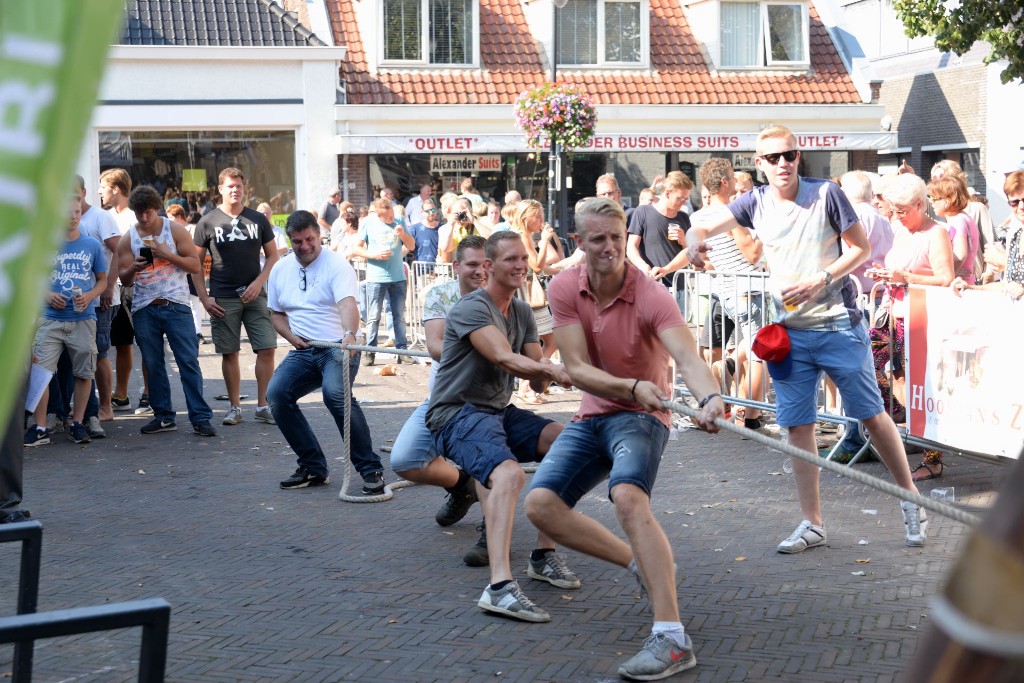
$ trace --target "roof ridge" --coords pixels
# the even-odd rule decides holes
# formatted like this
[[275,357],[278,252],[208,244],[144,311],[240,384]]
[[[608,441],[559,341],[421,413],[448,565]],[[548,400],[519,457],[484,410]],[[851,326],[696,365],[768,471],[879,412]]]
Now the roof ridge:
[[283,7],[277,4],[276,0],[256,0],[265,6],[272,13],[281,18],[282,22],[298,34],[307,42],[315,46],[327,46],[327,44],[314,33],[299,22],[297,18],[290,12]]

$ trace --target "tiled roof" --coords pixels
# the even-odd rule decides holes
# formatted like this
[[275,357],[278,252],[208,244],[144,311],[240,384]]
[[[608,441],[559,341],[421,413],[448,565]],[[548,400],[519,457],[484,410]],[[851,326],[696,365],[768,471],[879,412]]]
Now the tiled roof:
[[128,45],[223,46],[324,46],[324,42],[298,22],[294,15],[288,13],[273,0],[128,0],[126,21],[119,44]]
[[[813,5],[810,9],[810,35],[811,69],[797,72],[711,71],[678,0],[650,0],[650,70],[583,70],[559,69],[559,81],[582,84],[597,104],[839,104],[863,102]],[[510,104],[521,91],[547,80],[549,69],[530,31],[520,0],[480,0],[481,69],[383,69],[375,75],[369,67],[352,0],[326,0],[336,44],[349,48],[342,70],[350,104]]]

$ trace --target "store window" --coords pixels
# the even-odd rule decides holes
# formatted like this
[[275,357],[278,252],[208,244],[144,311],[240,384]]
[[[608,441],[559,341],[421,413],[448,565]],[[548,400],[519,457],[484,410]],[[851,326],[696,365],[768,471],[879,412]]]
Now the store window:
[[720,12],[720,67],[805,66],[809,64],[809,17],[807,4],[802,2],[738,2],[722,1]]
[[164,195],[179,191],[189,200],[190,208],[200,209],[201,205],[193,206],[192,202],[215,200],[218,174],[225,167],[237,167],[245,173],[248,196],[245,204],[253,208],[263,201],[270,203],[275,213],[288,213],[295,209],[295,135],[293,131],[100,131],[99,136],[100,172],[109,168],[123,168],[130,173],[134,186],[151,185]]
[[575,0],[558,11],[558,64],[568,66],[639,65],[644,64],[648,31],[647,24],[646,0]]
[[478,0],[384,0],[382,23],[384,52],[383,56],[384,62],[398,62],[412,64],[449,65],[473,65],[475,58],[474,36],[477,32],[477,20],[476,16]]

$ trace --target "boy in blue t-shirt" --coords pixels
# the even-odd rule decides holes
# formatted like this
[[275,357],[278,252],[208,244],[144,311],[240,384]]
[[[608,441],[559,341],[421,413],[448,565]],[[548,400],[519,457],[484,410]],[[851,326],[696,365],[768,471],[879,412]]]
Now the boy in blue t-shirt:
[[[68,435],[76,443],[88,443],[90,438],[82,422],[95,372],[97,355],[96,338],[96,300],[105,291],[107,279],[107,264],[101,244],[93,238],[82,235],[78,230],[82,212],[80,195],[72,195],[66,240],[53,260],[54,267],[50,274],[50,289],[33,345],[33,354],[36,364],[55,373],[62,352],[66,349],[70,355],[75,379],[72,422]],[[25,447],[49,444],[49,431],[45,428],[48,388],[39,400],[34,412],[34,425],[27,430],[24,440]]]

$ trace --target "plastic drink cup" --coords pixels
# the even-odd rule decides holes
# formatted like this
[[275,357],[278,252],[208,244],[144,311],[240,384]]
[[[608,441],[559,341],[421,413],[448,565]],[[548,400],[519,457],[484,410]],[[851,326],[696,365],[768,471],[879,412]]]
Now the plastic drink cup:
[[71,302],[73,306],[74,311],[79,313],[85,311],[84,306],[80,306],[77,302],[77,298],[83,294],[83,290],[77,286],[73,286],[69,291],[71,298]]

